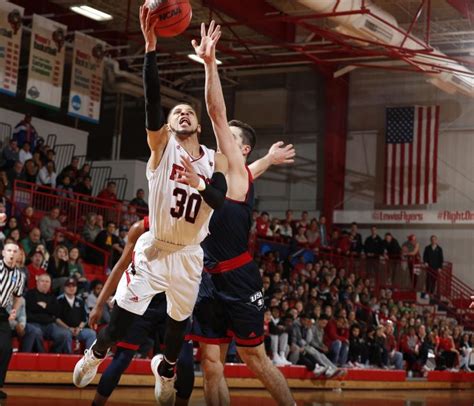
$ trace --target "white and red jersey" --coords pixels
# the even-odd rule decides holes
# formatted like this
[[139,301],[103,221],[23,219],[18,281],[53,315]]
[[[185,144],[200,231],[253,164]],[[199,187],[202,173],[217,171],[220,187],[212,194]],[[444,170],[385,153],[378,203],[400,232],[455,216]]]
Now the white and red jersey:
[[194,159],[190,157],[174,136],[171,136],[157,168],[153,172],[150,168],[148,163],[146,172],[149,189],[149,215],[150,231],[154,238],[169,243],[179,245],[198,245],[208,234],[208,226],[213,209],[205,203],[198,191],[191,187],[175,181],[177,170],[182,169],[181,156],[187,156],[192,159],[192,164],[197,174],[207,182],[212,177],[215,167],[215,151],[201,145],[201,156]]

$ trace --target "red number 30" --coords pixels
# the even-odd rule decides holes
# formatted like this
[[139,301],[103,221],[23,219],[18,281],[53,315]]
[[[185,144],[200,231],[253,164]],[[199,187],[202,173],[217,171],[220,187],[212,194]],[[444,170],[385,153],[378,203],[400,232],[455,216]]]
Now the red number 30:
[[179,188],[175,188],[172,195],[176,197],[176,206],[170,210],[171,216],[179,219],[184,215],[187,222],[194,224],[197,216],[199,212],[202,200],[201,196],[196,193],[192,193],[189,197],[185,189]]

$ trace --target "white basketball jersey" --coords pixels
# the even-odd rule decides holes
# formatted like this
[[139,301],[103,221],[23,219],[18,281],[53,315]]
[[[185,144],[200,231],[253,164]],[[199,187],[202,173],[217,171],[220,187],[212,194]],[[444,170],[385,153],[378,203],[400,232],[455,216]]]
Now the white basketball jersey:
[[146,172],[149,189],[149,211],[150,231],[155,239],[178,245],[198,245],[208,234],[208,225],[213,209],[205,203],[198,191],[191,187],[175,181],[176,171],[182,169],[181,156],[187,156],[192,159],[192,164],[197,174],[201,176],[207,181],[212,177],[215,166],[215,152],[201,145],[201,157],[193,160],[178,142],[175,137],[171,136],[158,166],[153,172],[148,163]]

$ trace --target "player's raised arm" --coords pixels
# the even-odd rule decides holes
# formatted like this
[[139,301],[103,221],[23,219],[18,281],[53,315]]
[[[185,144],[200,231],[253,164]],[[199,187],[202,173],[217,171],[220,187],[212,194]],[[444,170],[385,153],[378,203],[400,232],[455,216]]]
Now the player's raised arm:
[[161,159],[162,154],[166,146],[169,139],[169,132],[167,126],[162,127],[163,119],[161,116],[160,82],[157,63],[156,50],[157,39],[154,29],[154,24],[151,20],[149,8],[142,6],[140,8],[140,20],[141,28],[145,41],[145,53],[143,69],[143,75],[145,102],[146,122],[147,138],[151,153],[149,164],[152,170],[156,169]]
[[142,220],[133,224],[129,231],[127,242],[124,248],[121,256],[108,277],[96,303],[89,316],[89,326],[95,329],[102,316],[102,309],[104,305],[115,291],[123,274],[129,265],[132,259],[132,254],[137,240],[145,231],[144,221]]
[[227,118],[225,102],[219,77],[217,66],[215,53],[216,45],[221,35],[220,25],[216,25],[212,20],[207,31],[204,22],[201,26],[201,39],[199,44],[194,39],[192,44],[197,55],[204,60],[205,64],[206,80],[205,95],[207,110],[211,120],[216,137],[219,150],[227,157],[229,165],[229,171],[232,172],[236,170],[240,172],[243,176],[247,176],[245,168],[242,162],[242,153],[229,127]]
[[263,157],[249,165],[249,168],[252,174],[253,179],[256,179],[260,176],[273,165],[277,165],[290,164],[294,163],[294,158],[296,154],[295,150],[292,144],[289,144],[285,146],[283,141],[278,141],[271,146],[267,154]]

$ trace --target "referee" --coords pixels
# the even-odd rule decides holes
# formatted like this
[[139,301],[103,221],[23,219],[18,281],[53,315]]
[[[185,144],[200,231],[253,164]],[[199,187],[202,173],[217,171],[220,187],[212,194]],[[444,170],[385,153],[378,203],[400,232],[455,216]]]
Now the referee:
[[[12,353],[12,348],[11,329],[9,324],[9,320],[14,320],[21,304],[21,299],[25,285],[25,280],[24,276],[16,266],[16,262],[19,254],[19,246],[13,243],[9,243],[4,246],[2,253],[3,258],[0,262],[0,389],[3,387],[5,378]],[[6,311],[6,307],[13,301],[13,309],[10,314]],[[0,399],[5,399],[8,394],[0,390]],[[0,214],[0,222],[2,216]]]

